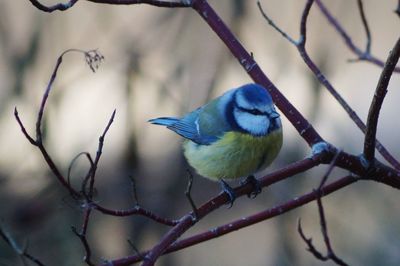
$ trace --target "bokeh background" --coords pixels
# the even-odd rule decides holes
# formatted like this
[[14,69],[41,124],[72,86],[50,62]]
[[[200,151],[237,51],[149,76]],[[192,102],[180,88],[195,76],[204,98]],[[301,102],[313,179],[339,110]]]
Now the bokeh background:
[[[0,1],[0,213],[2,225],[21,246],[27,245],[29,252],[48,265],[82,265],[83,249],[79,240],[71,231],[71,226],[80,226],[82,211],[50,173],[38,150],[31,146],[21,133],[13,116],[13,110],[16,105],[27,128],[33,134],[38,106],[58,56],[68,48],[99,49],[106,59],[94,75],[79,54],[70,54],[65,57],[52,91],[45,116],[45,143],[54,160],[65,173],[73,157],[81,151],[96,152],[98,138],[115,108],[118,114],[107,136],[97,176],[97,201],[110,208],[128,208],[134,204],[129,177],[134,177],[137,183],[139,202],[145,207],[167,217],[177,218],[191,210],[184,194],[187,182],[187,167],[180,146],[182,140],[170,131],[147,123],[148,119],[165,115],[180,115],[197,107],[228,89],[252,82],[227,49],[195,12],[189,9],[165,9],[143,5],[127,6],[109,6],[80,1],[68,11],[48,14],[35,9],[28,0]],[[310,121],[325,139],[348,152],[359,154],[362,149],[363,136],[339,105],[315,79],[300,58],[295,48],[267,24],[257,9],[255,0],[209,0],[217,11],[275,84]],[[400,260],[400,209],[398,191],[380,184],[371,182],[358,182],[323,199],[331,240],[337,254],[352,265],[397,265]],[[301,216],[305,232],[321,250],[325,250],[321,237],[316,202],[278,217],[164,257],[158,261],[158,265],[322,265],[306,249],[296,230],[297,220]],[[307,47],[312,57],[341,94],[364,120],[381,70],[372,64],[362,62],[348,63],[354,56],[314,5],[309,18]],[[95,213],[90,223],[88,237],[97,262],[135,253],[126,240],[131,240],[140,251],[152,247],[168,229],[142,217],[116,218]],[[221,208],[192,228],[185,237],[270,207],[312,190],[318,185],[326,165],[272,186],[254,200],[239,199],[232,209]],[[399,35],[399,18],[393,13],[397,2],[367,0],[364,4],[372,35],[372,53],[384,60]],[[400,158],[398,107],[400,95],[400,74],[392,77],[379,122],[378,137],[396,158]],[[261,0],[266,12],[290,35],[297,39],[300,17],[305,1]],[[363,47],[365,43],[365,33],[360,20],[356,0],[323,1],[351,35],[355,43]],[[285,141],[281,153],[268,172],[310,155],[310,149],[283,117]],[[199,204],[219,193],[219,185],[195,175],[193,198]],[[0,240],[0,265],[22,265],[21,261],[9,246]],[[74,184],[78,185],[88,166],[83,159],[74,166],[72,173]],[[344,175],[345,171],[335,170],[330,179]],[[43,1],[54,5],[54,0]]]

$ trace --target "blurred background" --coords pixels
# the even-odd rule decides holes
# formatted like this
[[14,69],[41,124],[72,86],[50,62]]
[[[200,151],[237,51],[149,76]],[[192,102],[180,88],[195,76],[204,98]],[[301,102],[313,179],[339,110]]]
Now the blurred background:
[[[94,155],[97,148],[98,140],[113,110],[117,110],[116,118],[107,136],[97,176],[97,201],[106,207],[119,209],[130,208],[134,203],[129,177],[135,177],[140,205],[166,217],[177,218],[192,210],[184,195],[187,182],[187,165],[182,155],[180,137],[164,128],[150,125],[146,120],[160,116],[178,116],[199,106],[229,89],[252,81],[227,49],[196,13],[190,9],[164,9],[144,5],[126,6],[109,6],[80,1],[67,12],[42,13],[26,1],[0,1],[0,217],[2,225],[21,246],[28,245],[28,251],[47,265],[82,265],[83,249],[79,240],[71,231],[71,226],[80,226],[82,211],[50,173],[38,150],[24,138],[13,116],[13,110],[16,105],[27,130],[33,134],[39,103],[59,55],[68,48],[98,49],[106,58],[94,75],[87,66],[81,54],[73,53],[65,57],[50,97],[44,119],[45,143],[52,157],[65,174],[71,161],[79,152],[87,151]],[[301,59],[295,47],[279,35],[261,16],[255,1],[235,0],[209,0],[217,11],[279,89],[312,124],[325,139],[348,152],[358,154],[362,152],[363,135],[329,93],[317,82]],[[398,191],[378,183],[358,182],[323,199],[333,247],[338,255],[352,265],[398,265],[400,238],[400,209]],[[161,258],[157,265],[322,265],[306,249],[296,230],[297,220],[300,216],[305,232],[324,253],[316,203],[311,203],[281,216]],[[355,58],[315,5],[309,17],[307,47],[311,56],[335,87],[364,121],[381,71],[377,66],[363,62],[349,63]],[[169,228],[140,217],[117,218],[94,213],[90,222],[88,236],[96,260],[116,258],[135,253],[126,240],[131,240],[140,251],[152,247]],[[222,208],[208,216],[184,235],[191,235],[268,208],[310,191],[318,185],[326,165],[267,188],[254,200],[240,198],[231,209]],[[396,0],[382,1],[367,0],[363,2],[372,34],[372,53],[384,61],[399,35],[399,19],[394,12]],[[378,126],[378,137],[396,158],[400,158],[398,108],[400,93],[400,74],[392,76]],[[261,0],[263,7],[279,26],[296,39],[301,15],[305,1]],[[324,1],[360,47],[365,47],[365,33],[361,23],[356,0]],[[309,155],[311,151],[287,120],[283,117],[284,141],[282,151],[267,173]],[[192,196],[198,205],[219,193],[219,185],[195,175]],[[10,247],[0,240],[0,265],[22,265],[21,261]],[[78,187],[88,167],[83,158],[73,166],[72,182]],[[330,181],[347,173],[341,170],[335,170]],[[56,4],[54,0],[42,0],[46,4]]]

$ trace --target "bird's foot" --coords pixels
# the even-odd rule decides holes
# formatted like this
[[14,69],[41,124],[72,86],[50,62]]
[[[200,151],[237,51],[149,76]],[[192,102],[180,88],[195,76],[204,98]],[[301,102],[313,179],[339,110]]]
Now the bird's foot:
[[245,180],[241,181],[241,185],[251,184],[253,188],[253,190],[247,194],[248,198],[254,199],[258,194],[260,194],[262,190],[262,187],[260,181],[257,179],[256,179],[254,175],[249,175]]
[[222,191],[226,193],[229,198],[229,204],[228,209],[232,207],[234,202],[236,199],[236,194],[234,190],[225,180],[221,179],[220,178],[220,183]]

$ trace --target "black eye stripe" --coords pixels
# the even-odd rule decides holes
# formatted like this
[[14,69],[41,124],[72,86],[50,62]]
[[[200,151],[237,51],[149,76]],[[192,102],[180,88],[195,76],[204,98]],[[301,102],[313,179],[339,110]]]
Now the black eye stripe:
[[244,112],[245,112],[255,115],[267,115],[267,113],[265,112],[263,112],[257,109],[248,109],[241,107],[237,105],[236,104],[236,108]]

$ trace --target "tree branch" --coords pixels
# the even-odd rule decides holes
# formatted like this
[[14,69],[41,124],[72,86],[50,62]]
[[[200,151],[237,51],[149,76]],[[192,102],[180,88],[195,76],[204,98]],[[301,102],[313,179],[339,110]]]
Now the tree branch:
[[[354,44],[351,38],[340,24],[333,16],[328,10],[322,2],[321,0],[315,0],[316,3],[323,14],[327,19],[329,22],[339,34],[342,38],[345,43],[350,49],[353,53],[357,55],[360,60],[362,60],[370,62],[378,66],[383,67],[385,63],[381,60],[372,55],[366,51],[363,51],[358,47]],[[400,67],[395,67],[393,72],[400,73]]]
[[64,11],[70,8],[76,4],[79,0],[70,0],[66,3],[59,3],[54,5],[48,6],[46,6],[42,4],[37,0],[29,0],[32,4],[33,5],[38,9],[45,12],[52,12],[57,10],[62,11]]
[[317,201],[318,209],[320,220],[321,230],[324,240],[327,251],[327,255],[322,255],[322,253],[317,250],[312,243],[312,238],[307,238],[303,232],[301,225],[300,218],[298,221],[298,231],[302,239],[304,240],[308,247],[308,251],[314,255],[318,259],[322,261],[333,260],[337,265],[347,266],[347,264],[335,254],[331,245],[330,240],[328,233],[327,224],[324,212],[322,201],[322,197],[324,194],[322,189],[329,177],[329,176],[333,169],[340,153],[340,151],[338,151],[329,166],[325,174],[321,180],[319,187],[314,191],[317,192]]
[[0,225],[0,236],[16,253],[20,256],[29,260],[39,266],[46,266],[41,261],[32,255],[28,253],[26,248],[23,248],[19,247],[19,246],[10,234],[4,229],[2,225]]
[[[274,22],[267,14],[262,7],[258,0],[257,4],[260,11],[263,16],[272,27],[276,30],[286,39],[291,43],[295,45],[298,50],[301,57],[308,67],[314,74],[314,75],[322,85],[326,88],[342,107],[353,121],[365,135],[366,130],[366,126],[362,120],[346,101],[337,91],[313,61],[310,57],[306,49],[307,29],[307,21],[308,17],[313,1],[314,0],[308,0],[306,4],[301,17],[300,28],[300,36],[298,42],[292,38],[285,32],[277,26]],[[375,143],[376,148],[387,161],[393,166],[400,171],[400,162],[397,161],[381,143],[378,139]]]
[[91,210],[90,208],[85,208],[83,222],[82,227],[80,233],[73,225],[71,228],[73,232],[80,240],[85,250],[85,255],[83,259],[86,264],[90,266],[94,266],[95,265],[91,260],[91,256],[92,254],[90,246],[86,236]]
[[365,14],[365,13],[362,0],[357,0],[357,2],[360,14],[362,21],[366,34],[366,40],[367,38],[366,45],[365,54],[370,54],[371,46],[371,35],[370,31]]
[[[179,2],[170,1],[154,0],[86,0],[84,1],[92,2],[100,4],[125,5],[142,4],[146,4],[156,6],[158,7],[173,8],[190,7],[191,0],[183,0]],[[37,0],[29,0],[36,8],[42,11],[50,13],[56,11],[64,11],[68,9],[73,7],[79,0],[70,0],[66,3],[59,3],[54,5],[48,6],[42,4]]]
[[377,85],[373,99],[369,110],[367,122],[367,127],[365,136],[364,147],[364,155],[367,162],[373,162],[375,155],[375,143],[377,127],[380,110],[383,103],[384,98],[387,92],[387,88],[389,84],[389,82],[400,56],[400,37],[396,43],[392,51],[390,52],[384,67]]
[[86,0],[86,1],[103,4],[122,5],[142,4],[146,4],[159,7],[170,8],[177,8],[190,7],[191,3],[191,0],[171,1],[150,0]]
[[[166,249],[164,254],[170,253],[179,250],[216,238],[220,237],[231,232],[236,231],[240,229],[269,219],[275,217],[306,204],[317,199],[319,194],[314,190],[299,197],[296,197],[286,202],[250,216],[239,219],[206,231],[176,242]],[[334,182],[322,188],[322,195],[326,196],[351,184],[359,180],[353,176],[345,176]],[[117,266],[130,265],[133,263],[141,261],[151,251],[146,251],[139,254],[115,260],[110,261],[107,263],[101,265],[103,266],[112,265]],[[202,209],[203,206],[198,209]]]

